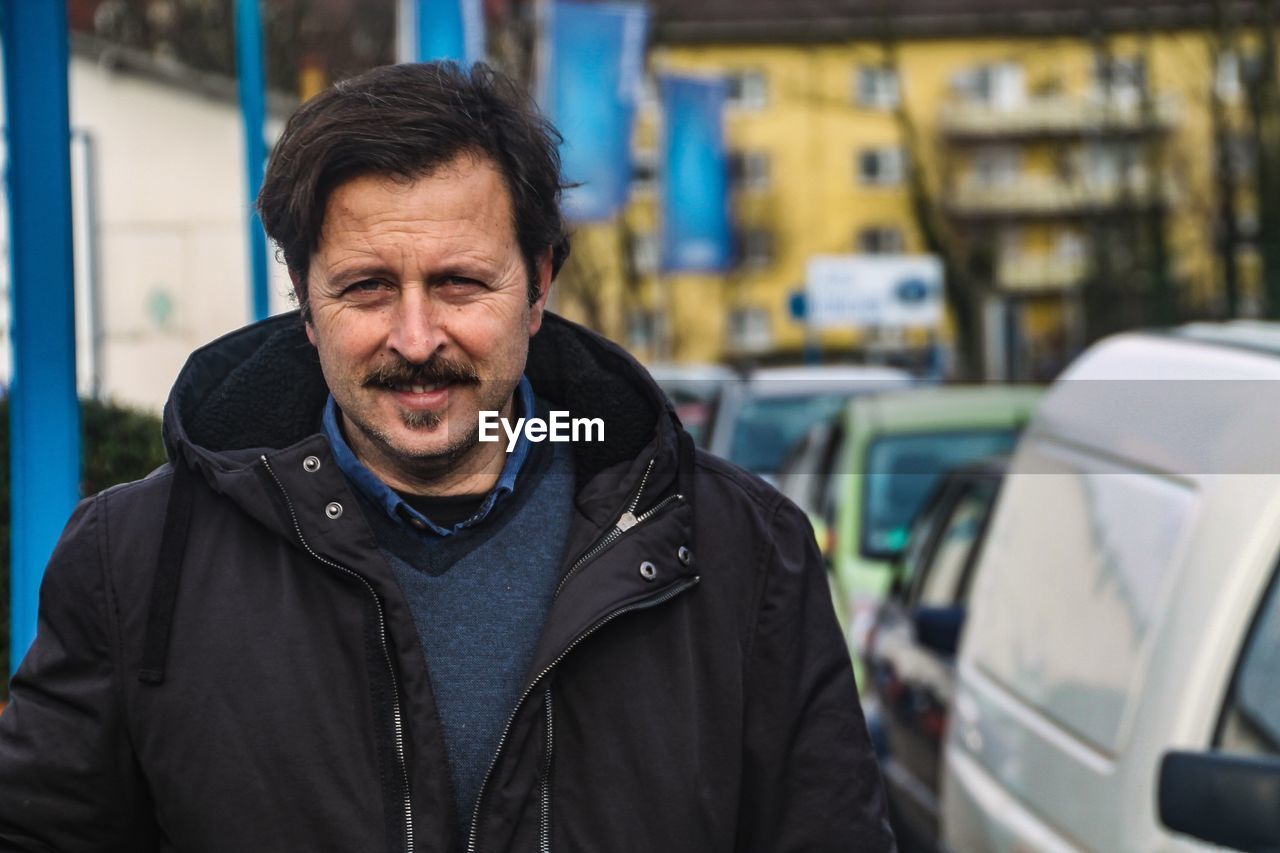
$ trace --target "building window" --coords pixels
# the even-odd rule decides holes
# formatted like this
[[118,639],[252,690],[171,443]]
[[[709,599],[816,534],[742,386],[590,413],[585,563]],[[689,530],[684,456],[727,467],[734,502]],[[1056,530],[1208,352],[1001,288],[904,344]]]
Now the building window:
[[906,248],[902,230],[892,226],[871,226],[860,230],[857,235],[855,245],[858,252],[865,254],[902,254]]
[[747,151],[745,152],[731,152],[729,160],[729,165],[731,181],[736,189],[756,191],[767,189],[769,185],[769,169],[770,163],[768,155],[759,151]]
[[1013,148],[989,147],[976,150],[971,160],[973,180],[976,185],[986,188],[1009,188],[1016,184],[1020,176],[1022,164],[1021,152]]
[[1244,181],[1253,177],[1256,171],[1257,160],[1256,153],[1256,148],[1252,140],[1247,136],[1239,134],[1232,134],[1225,140],[1226,146],[1227,163],[1232,178],[1237,181]]
[[665,314],[659,311],[649,310],[639,310],[628,313],[628,338],[629,346],[634,349],[651,349],[657,346],[664,340],[666,331]]
[[1147,88],[1147,75],[1146,64],[1142,56],[1119,57],[1108,55],[1100,55],[1095,58],[1094,69],[1094,81],[1095,91],[1101,100],[1125,106],[1136,106],[1140,101]]
[[1229,51],[1218,54],[1216,65],[1214,86],[1216,95],[1224,101],[1231,102],[1238,100],[1242,93],[1242,84],[1239,54]]
[[1088,243],[1087,238],[1083,233],[1076,231],[1065,231],[1059,235],[1054,251],[1058,259],[1066,263],[1075,264],[1082,264],[1087,261],[1088,253]]
[[727,104],[732,107],[745,110],[759,110],[764,108],[767,102],[766,78],[763,72],[758,70],[742,70],[729,73],[728,79],[728,91]]
[[632,160],[632,191],[639,193],[653,192],[657,185],[657,155],[654,149],[639,149],[634,152]]
[[1131,141],[1092,143],[1083,150],[1084,166],[1081,171],[1086,185],[1103,191],[1139,191],[1145,187],[1147,174],[1141,146]]
[[737,308],[730,311],[728,332],[730,347],[737,351],[764,351],[772,348],[773,340],[770,314],[767,310],[760,308]]
[[656,274],[659,268],[659,243],[656,233],[652,231],[639,231],[631,233],[630,242],[632,269],[637,276],[648,276]]
[[966,100],[1000,110],[1017,109],[1026,101],[1026,87],[1024,71],[1021,65],[1011,62],[1000,62],[981,65],[964,70],[953,78],[953,89]]
[[900,102],[900,79],[896,68],[885,66],[864,66],[856,68],[854,80],[854,103],[865,108],[887,110],[897,108]]
[[888,147],[884,148],[865,149],[857,153],[857,169],[860,183],[869,186],[893,186],[901,184],[904,180],[906,172],[906,153],[901,147]]
[[742,268],[750,270],[758,270],[766,268],[772,263],[774,251],[773,236],[770,231],[756,228],[747,228],[738,233],[739,262]]

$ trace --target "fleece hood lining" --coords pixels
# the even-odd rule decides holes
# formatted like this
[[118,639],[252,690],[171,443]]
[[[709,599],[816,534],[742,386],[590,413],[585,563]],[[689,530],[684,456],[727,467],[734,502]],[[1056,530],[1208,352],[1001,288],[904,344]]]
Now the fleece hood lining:
[[[295,310],[238,330],[194,352],[181,372],[165,410],[165,442],[171,460],[177,460],[185,447],[206,456],[251,448],[285,448],[317,434],[328,392],[315,348],[309,343],[299,314]],[[673,417],[659,389],[639,364],[618,346],[576,324],[548,312],[539,333],[531,339],[526,372],[537,394],[553,408],[567,410],[572,417],[601,418],[605,425],[605,442],[575,444],[575,465],[580,483],[612,465],[634,459],[652,439],[663,418]]]

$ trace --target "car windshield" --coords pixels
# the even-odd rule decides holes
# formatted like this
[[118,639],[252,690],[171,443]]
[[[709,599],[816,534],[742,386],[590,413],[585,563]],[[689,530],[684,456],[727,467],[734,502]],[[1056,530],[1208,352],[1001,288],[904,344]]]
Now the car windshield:
[[864,494],[862,550],[866,555],[883,558],[897,557],[906,544],[913,521],[940,477],[952,468],[983,457],[1010,451],[1018,437],[1015,430],[974,430],[897,436],[878,439],[868,449]]
[[751,471],[758,473],[777,473],[786,453],[815,423],[833,417],[850,395],[846,393],[780,397],[753,397],[744,402],[737,416],[729,456],[730,460]]

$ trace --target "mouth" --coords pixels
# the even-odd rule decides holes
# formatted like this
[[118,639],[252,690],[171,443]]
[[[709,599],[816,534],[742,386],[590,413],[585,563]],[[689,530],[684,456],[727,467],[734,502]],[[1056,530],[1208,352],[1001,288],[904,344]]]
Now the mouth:
[[449,387],[448,383],[424,384],[401,383],[384,386],[397,393],[418,394],[428,394],[447,389]]
[[363,385],[388,395],[405,418],[429,414],[443,416],[442,410],[449,405],[450,392],[454,389],[479,384],[479,378],[471,364],[458,360],[435,357],[428,362],[416,365],[401,361],[385,364],[366,375]]
[[416,383],[389,383],[381,387],[390,392],[397,405],[402,409],[419,411],[440,409],[447,404],[451,383],[424,384]]

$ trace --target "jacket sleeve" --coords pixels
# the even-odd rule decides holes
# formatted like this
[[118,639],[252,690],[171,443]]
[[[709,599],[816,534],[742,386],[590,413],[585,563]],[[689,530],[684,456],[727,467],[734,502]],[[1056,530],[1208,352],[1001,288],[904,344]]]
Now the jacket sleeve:
[[836,620],[825,568],[806,516],[791,502],[782,499],[773,516],[771,553],[765,554],[755,626],[747,645],[744,772],[738,850],[763,853],[885,851],[897,849],[888,823],[881,777],[866,728],[847,647]]
[[132,754],[121,711],[116,638],[109,619],[113,604],[98,545],[103,533],[98,497],[82,502],[67,525],[47,567],[41,587],[36,638],[10,684],[10,703],[0,716],[0,851],[145,851],[154,847],[150,809],[142,805],[147,796]]

